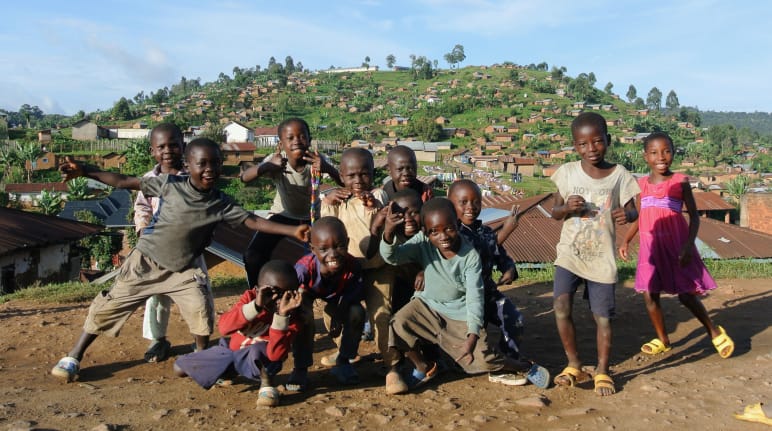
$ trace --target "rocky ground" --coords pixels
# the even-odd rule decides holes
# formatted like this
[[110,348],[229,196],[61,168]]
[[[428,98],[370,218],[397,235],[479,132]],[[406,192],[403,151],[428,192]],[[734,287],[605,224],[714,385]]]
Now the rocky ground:
[[[171,360],[151,365],[141,360],[147,344],[141,337],[141,314],[133,315],[118,338],[98,338],[86,356],[79,381],[66,384],[49,375],[50,368],[70,348],[80,330],[88,304],[42,304],[11,302],[0,306],[0,429],[52,429],[69,430],[232,429],[363,430],[384,427],[413,430],[532,430],[628,430],[687,429],[710,430],[767,429],[762,425],[740,422],[731,416],[747,404],[772,399],[772,280],[719,280],[720,288],[704,301],[714,318],[729,331],[737,345],[734,357],[725,361],[718,356],[700,325],[673,297],[663,301],[674,347],[669,353],[653,358],[639,353],[640,345],[654,336],[641,299],[629,287],[618,289],[618,317],[615,323],[612,371],[619,393],[603,399],[595,395],[590,387],[539,389],[533,386],[510,387],[488,382],[487,376],[463,376],[450,372],[440,376],[425,389],[401,397],[385,395],[380,361],[372,359],[374,343],[363,343],[359,352],[365,357],[357,366],[363,383],[353,387],[339,387],[321,364],[312,370],[314,389],[304,394],[285,395],[279,408],[256,407],[256,386],[244,381],[205,391],[189,380],[173,377]],[[527,318],[526,344],[531,356],[555,374],[564,366],[564,358],[552,316],[550,284],[522,285],[508,290]],[[576,301],[578,335],[582,354],[588,364],[594,363],[594,325],[583,301]],[[173,355],[186,354],[191,340],[184,323],[175,312],[170,325],[170,340],[175,344]],[[332,344],[325,334],[319,334],[315,361],[332,352]],[[217,311],[226,311],[238,296],[218,296]],[[287,364],[278,381],[283,383],[292,364]]]

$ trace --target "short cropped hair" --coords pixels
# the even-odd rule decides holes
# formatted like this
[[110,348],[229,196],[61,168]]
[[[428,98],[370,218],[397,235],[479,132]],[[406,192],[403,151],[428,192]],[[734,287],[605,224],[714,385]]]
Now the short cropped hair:
[[284,120],[278,125],[277,130],[279,137],[281,137],[283,131],[289,124],[293,123],[297,123],[301,125],[305,132],[310,142],[311,136],[309,124],[303,119],[298,117],[292,117]]
[[596,127],[600,130],[603,135],[608,135],[608,130],[605,118],[601,115],[597,113],[593,112],[583,112],[574,119],[571,124],[571,130],[573,134],[579,128],[587,125]]
[[258,278],[258,284],[265,274],[272,274],[278,278],[292,282],[294,281],[292,289],[296,289],[298,286],[297,274],[295,270],[294,265],[289,262],[284,260],[275,259],[269,261],[262,266]]
[[151,141],[156,133],[164,132],[168,133],[178,139],[182,143],[183,139],[183,135],[182,131],[179,126],[173,123],[167,123],[161,123],[152,128],[149,136]]
[[187,158],[194,148],[211,148],[217,151],[217,152],[221,157],[221,152],[220,147],[217,143],[212,140],[208,138],[197,138],[192,141],[186,146],[185,151],[185,157]]
[[428,216],[430,214],[442,212],[446,212],[452,219],[456,220],[456,211],[452,202],[446,198],[442,197],[437,197],[430,199],[423,204],[421,211],[421,222],[424,227],[426,225],[425,220]]
[[671,151],[674,150],[674,144],[670,136],[666,133],[661,131],[657,131],[650,134],[643,139],[643,147],[645,151],[647,149],[650,142],[657,139],[663,139],[667,141],[670,147]]
[[318,230],[329,229],[330,231],[343,237],[339,239],[344,239],[348,238],[347,231],[342,221],[336,217],[332,216],[325,216],[315,221],[311,229],[311,235],[313,238],[313,233]]
[[361,148],[347,148],[341,155],[340,162],[342,166],[344,160],[351,158],[355,158],[363,160],[367,163],[367,167],[370,171],[374,171],[374,162],[372,154],[368,150]]
[[447,195],[450,196],[456,188],[465,186],[472,188],[476,192],[478,196],[482,197],[482,193],[480,189],[478,184],[473,181],[469,179],[461,179],[453,182],[449,187]]

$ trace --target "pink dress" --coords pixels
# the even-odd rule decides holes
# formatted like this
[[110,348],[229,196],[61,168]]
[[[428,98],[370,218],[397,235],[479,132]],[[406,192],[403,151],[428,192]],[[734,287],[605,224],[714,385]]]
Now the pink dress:
[[684,174],[674,173],[668,180],[658,184],[650,184],[648,176],[638,180],[641,191],[641,207],[639,217],[640,246],[635,285],[635,290],[641,292],[679,294],[685,293],[702,294],[717,287],[715,282],[708,272],[694,245],[691,262],[683,268],[679,263],[678,255],[682,246],[688,239],[689,226],[682,212],[683,202],[682,183],[688,180]]

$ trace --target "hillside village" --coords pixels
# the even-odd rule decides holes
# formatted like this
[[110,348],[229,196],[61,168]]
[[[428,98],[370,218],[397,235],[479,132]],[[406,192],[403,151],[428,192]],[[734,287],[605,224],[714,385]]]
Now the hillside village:
[[[605,117],[613,141],[609,158],[638,173],[646,172],[640,153],[641,140],[652,130],[665,130],[673,136],[677,147],[677,167],[691,176],[699,209],[706,218],[700,237],[707,255],[719,258],[772,258],[772,228],[769,224],[772,201],[770,188],[769,145],[762,141],[740,142],[719,151],[723,159],[706,159],[704,148],[714,145],[707,129],[699,127],[699,117],[688,110],[646,108],[640,97],[626,102],[607,86],[607,92],[596,89],[592,74],[568,78],[560,69],[506,64],[436,71],[428,80],[398,69],[355,68],[273,75],[234,68],[234,78],[222,74],[217,82],[188,84],[187,80],[151,96],[137,95],[121,118],[116,118],[119,102],[111,112],[99,112],[47,129],[21,131],[2,123],[9,136],[2,148],[7,169],[2,178],[3,205],[40,211],[41,201],[60,197],[59,215],[75,219],[73,206],[93,212],[99,224],[119,231],[131,225],[115,220],[128,214],[131,195],[94,191],[89,205],[67,197],[71,190],[57,181],[56,170],[64,155],[72,155],[111,170],[138,174],[147,169],[147,158],[137,168],[135,148],[146,149],[149,131],[156,123],[172,121],[184,127],[186,142],[197,136],[212,137],[221,143],[226,168],[221,186],[227,190],[241,170],[256,163],[275,148],[278,138],[276,126],[283,118],[299,115],[311,124],[315,147],[334,161],[341,150],[350,146],[372,150],[378,167],[384,167],[386,152],[395,145],[407,145],[415,151],[424,181],[433,185],[440,194],[447,183],[461,176],[474,179],[486,193],[486,207],[504,209],[520,204],[524,236],[506,246],[517,261],[540,265],[554,260],[554,248],[539,246],[556,243],[559,224],[549,218],[551,184],[548,178],[562,163],[577,159],[570,141],[570,122],[582,112],[596,111]],[[210,250],[222,262],[231,262],[225,272],[239,272],[239,249],[238,232],[221,232]],[[268,202],[271,191],[259,184],[239,190],[235,198],[248,207],[255,195]],[[13,166],[7,153],[24,145],[34,147]],[[0,249],[0,267],[9,267],[13,248]],[[734,196],[732,185],[740,177],[747,182],[742,194]],[[4,270],[4,279],[20,275]],[[218,262],[210,262],[216,273]],[[496,225],[495,216],[486,221]]]

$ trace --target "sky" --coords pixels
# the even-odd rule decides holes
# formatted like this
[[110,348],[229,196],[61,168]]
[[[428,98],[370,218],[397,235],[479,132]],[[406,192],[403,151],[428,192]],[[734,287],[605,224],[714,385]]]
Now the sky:
[[643,99],[654,86],[665,96],[674,89],[682,105],[717,111],[772,112],[772,31],[768,28],[772,12],[772,2],[753,0],[720,1],[538,0],[394,0],[194,1],[166,0],[87,1],[33,0],[7,3],[0,18],[0,109],[15,111],[23,104],[37,105],[46,113],[74,114],[79,111],[109,110],[120,97],[132,98],[140,91],[147,93],[177,83],[182,77],[212,81],[222,72],[232,76],[233,68],[266,67],[271,56],[282,64],[288,55],[311,70],[360,65],[368,55],[372,65],[385,66],[387,55],[395,55],[398,65],[410,65],[410,54],[438,60],[441,68],[449,67],[442,57],[457,44],[463,45],[467,59],[460,66],[493,64],[508,61],[523,65],[546,62],[549,67],[566,67],[568,76],[594,72],[599,89],[611,81],[614,92],[624,96],[631,83]]

